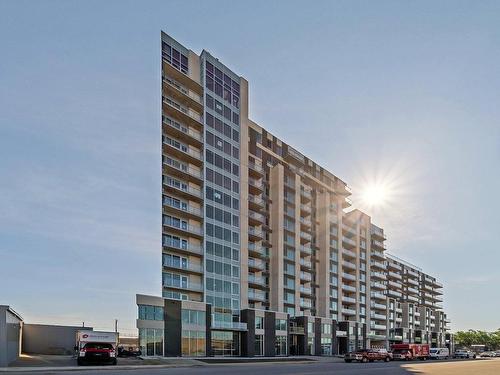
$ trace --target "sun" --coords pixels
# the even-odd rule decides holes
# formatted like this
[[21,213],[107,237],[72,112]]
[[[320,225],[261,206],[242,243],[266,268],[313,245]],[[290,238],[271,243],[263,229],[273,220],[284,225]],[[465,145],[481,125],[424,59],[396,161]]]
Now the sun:
[[363,203],[369,206],[381,206],[387,201],[388,197],[388,190],[385,186],[378,184],[367,186],[363,192],[361,197],[363,201]]

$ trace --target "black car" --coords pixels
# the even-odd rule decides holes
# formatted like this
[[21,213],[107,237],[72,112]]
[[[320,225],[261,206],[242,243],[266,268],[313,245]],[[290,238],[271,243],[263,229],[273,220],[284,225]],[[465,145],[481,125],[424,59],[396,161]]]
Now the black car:
[[83,348],[81,348],[79,352],[77,361],[78,365],[93,364],[107,364],[116,365],[117,363],[116,353],[113,345],[109,343],[104,343],[90,342],[85,344]]

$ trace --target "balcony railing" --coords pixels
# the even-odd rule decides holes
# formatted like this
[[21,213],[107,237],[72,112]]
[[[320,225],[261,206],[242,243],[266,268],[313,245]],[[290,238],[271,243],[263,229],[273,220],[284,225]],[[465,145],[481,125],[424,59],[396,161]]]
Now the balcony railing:
[[198,216],[202,216],[202,212],[200,208],[194,207],[190,205],[184,205],[176,204],[172,202],[170,202],[166,199],[163,200],[163,205],[169,207],[188,213]]
[[357,280],[356,279],[356,277],[357,276],[346,273],[342,273],[342,277],[345,279],[353,281]]
[[188,263],[189,264],[182,264],[180,263],[176,264],[167,262],[163,262],[163,266],[168,268],[172,268],[177,269],[183,271],[187,271],[200,273],[204,271],[203,270],[202,266]]
[[175,241],[169,240],[168,239],[164,241],[163,242],[162,246],[193,253],[198,254],[203,254],[203,248],[200,246],[194,245],[189,243],[187,244],[184,243],[179,241]]
[[178,225],[173,223],[169,223],[165,220],[163,223],[164,226],[175,229],[194,234],[199,235],[203,235],[203,232],[202,227],[196,227],[191,225],[185,224],[187,225],[180,224]]
[[229,330],[242,331],[246,331],[247,329],[247,323],[241,322],[230,322],[213,320],[212,318],[212,322],[211,327],[213,329],[222,329]]
[[253,258],[248,258],[248,265],[249,267],[261,270],[264,270],[265,268],[265,264],[262,260]]
[[166,157],[163,163],[163,164],[173,168],[187,174],[199,179],[202,179],[202,172],[191,167],[190,167],[183,163],[174,159]]
[[265,294],[264,292],[252,289],[248,289],[248,298],[254,300],[261,301],[265,301],[266,299]]
[[342,314],[347,315],[356,315],[356,310],[352,309],[344,308],[342,308]]
[[189,194],[195,196],[199,198],[202,198],[202,193],[200,189],[198,189],[188,186],[187,184],[183,185],[177,185],[172,182],[170,182],[165,178],[164,177],[163,184],[172,188]]
[[189,127],[182,124],[166,116],[163,116],[163,123],[183,133],[200,142],[203,142],[203,138],[202,134],[198,132],[193,130]]
[[259,285],[264,286],[266,285],[266,281],[265,278],[261,276],[257,276],[250,274],[248,277],[249,284],[250,283]]
[[356,241],[353,240],[349,238],[345,237],[342,238],[342,239],[344,243],[351,244],[349,245],[356,246]]
[[164,76],[163,78],[163,82],[167,84],[171,87],[175,89],[185,95],[199,104],[202,105],[201,99],[199,95],[195,93],[188,89],[178,82],[172,78],[168,76]]
[[312,279],[312,275],[308,273],[302,272],[300,272],[300,279],[306,281],[311,281]]
[[163,144],[165,144],[181,152],[186,155],[190,156],[195,159],[199,160],[203,160],[203,156],[200,151],[194,150],[178,141],[169,137],[164,136],[163,139]]
[[203,119],[201,115],[194,111],[190,109],[183,106],[172,99],[168,97],[163,97],[163,102],[168,105],[176,109],[201,124],[203,123]]
[[312,250],[311,247],[302,245],[300,247],[300,252],[305,253],[303,254],[308,254],[308,255],[312,254]]
[[356,287],[345,284],[342,284],[342,290],[344,290],[350,292],[356,292]]
[[344,254],[350,257],[355,258],[356,258],[356,253],[350,250],[343,248],[342,249],[343,254]]

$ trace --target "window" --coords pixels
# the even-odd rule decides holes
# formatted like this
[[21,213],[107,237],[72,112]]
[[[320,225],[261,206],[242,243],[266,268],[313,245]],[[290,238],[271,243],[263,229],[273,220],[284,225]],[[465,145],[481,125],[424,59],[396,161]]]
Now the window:
[[163,335],[164,329],[139,328],[139,343],[140,349],[143,355],[150,356],[163,356],[163,345],[164,337]]
[[206,336],[205,331],[182,330],[182,356],[205,356],[206,350]]
[[138,305],[138,319],[141,320],[152,320],[163,321],[164,319],[164,311],[163,307],[159,306],[145,305]]
[[264,336],[262,335],[255,335],[255,348],[254,355],[257,356],[263,356],[264,354]]
[[287,320],[285,319],[276,319],[276,325],[275,330],[287,331]]
[[264,329],[264,318],[260,316],[256,316],[255,319],[255,329]]
[[275,347],[275,355],[278,356],[286,356],[287,354],[287,336],[276,336]]
[[181,315],[181,319],[183,324],[190,324],[204,326],[206,325],[206,315],[205,311],[195,310],[186,309],[182,309]]

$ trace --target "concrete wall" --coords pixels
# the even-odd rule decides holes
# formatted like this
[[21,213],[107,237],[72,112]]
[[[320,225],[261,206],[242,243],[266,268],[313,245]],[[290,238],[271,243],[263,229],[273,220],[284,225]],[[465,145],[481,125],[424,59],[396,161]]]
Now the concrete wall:
[[17,359],[20,353],[20,348],[22,336],[23,322],[20,316],[19,316],[7,306],[0,306],[0,367],[5,367]]
[[33,354],[47,354],[51,355],[62,354],[71,354],[73,353],[76,340],[76,332],[81,329],[90,330],[94,329],[91,327],[60,326],[52,325],[26,324],[24,326],[22,349],[24,353]]

